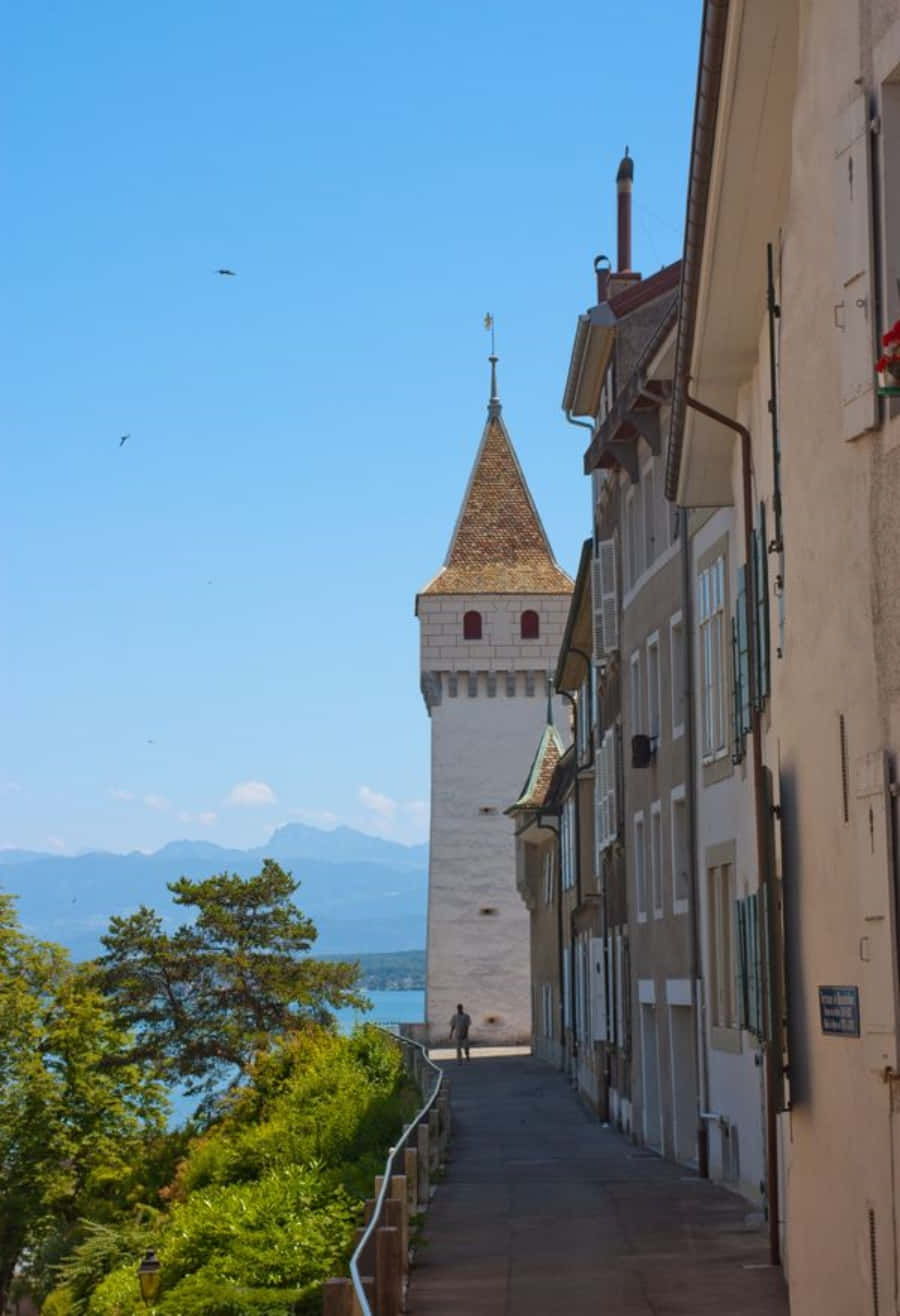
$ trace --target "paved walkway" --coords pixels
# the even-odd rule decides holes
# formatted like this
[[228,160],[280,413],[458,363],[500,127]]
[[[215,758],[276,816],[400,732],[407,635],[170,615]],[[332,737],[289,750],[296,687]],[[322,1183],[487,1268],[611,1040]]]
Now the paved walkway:
[[417,1253],[407,1308],[413,1316],[672,1316],[787,1316],[788,1306],[781,1271],[767,1266],[765,1235],[744,1200],[640,1149],[587,1115],[560,1074],[528,1056],[481,1058],[474,1053],[470,1066],[444,1063],[451,1087],[454,1126],[446,1177],[440,1181],[425,1222],[426,1246]]

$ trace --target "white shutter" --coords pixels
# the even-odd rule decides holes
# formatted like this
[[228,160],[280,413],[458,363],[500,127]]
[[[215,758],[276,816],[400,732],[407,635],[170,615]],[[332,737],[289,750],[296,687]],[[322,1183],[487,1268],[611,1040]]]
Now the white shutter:
[[615,938],[615,972],[616,994],[616,1029],[617,1035],[616,1040],[619,1047],[624,1047],[624,1010],[623,987],[623,941],[621,933],[616,933]]
[[616,579],[616,550],[614,538],[598,542],[597,556],[592,563],[592,578],[594,625],[594,654],[598,658],[618,649],[618,613]]
[[594,1041],[606,1041],[608,1036],[606,991],[605,958],[604,942],[602,938],[590,938],[590,973],[591,993],[592,1037]]
[[874,364],[877,356],[872,289],[873,250],[870,137],[866,97],[860,94],[841,115],[838,122],[838,143],[835,159],[837,293],[834,311],[835,333],[839,339],[844,439],[852,439],[873,427],[877,420]]
[[596,662],[605,655],[603,617],[601,562],[600,557],[592,559],[592,595],[594,628],[593,637],[593,655]]
[[605,769],[605,756],[603,750],[603,741],[599,752],[596,756],[595,765],[595,788],[594,792],[595,818],[595,875],[599,877],[602,867],[602,854],[605,838],[605,800],[606,792]]
[[600,541],[599,549],[604,645],[604,650],[608,653],[618,649],[618,609],[616,575],[616,550],[615,539]]
[[607,774],[608,784],[608,799],[607,803],[608,819],[607,835],[611,842],[616,838],[618,829],[617,794],[618,766],[618,735],[615,726],[609,729],[607,750],[608,756]]
[[565,947],[563,954],[563,1021],[566,1028],[571,1027],[571,997],[570,984],[571,962],[571,947]]

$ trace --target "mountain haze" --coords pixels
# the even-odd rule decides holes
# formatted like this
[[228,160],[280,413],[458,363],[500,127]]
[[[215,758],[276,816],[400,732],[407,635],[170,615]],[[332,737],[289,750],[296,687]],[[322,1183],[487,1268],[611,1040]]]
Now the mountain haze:
[[19,851],[0,852],[0,889],[17,894],[20,920],[31,933],[64,944],[78,960],[96,955],[111,914],[124,915],[144,904],[154,907],[170,926],[179,923],[182,911],[173,905],[165,885],[183,875],[197,879],[225,870],[247,876],[258,871],[265,857],[274,858],[301,883],[296,898],[299,907],[313,919],[319,931],[316,953],[339,954],[394,951],[405,946],[424,946],[427,846],[407,847],[343,827],[328,832],[296,823],[279,828],[266,845],[248,850],[230,849],[205,841],[175,840],[152,854],[95,852],[66,856]]

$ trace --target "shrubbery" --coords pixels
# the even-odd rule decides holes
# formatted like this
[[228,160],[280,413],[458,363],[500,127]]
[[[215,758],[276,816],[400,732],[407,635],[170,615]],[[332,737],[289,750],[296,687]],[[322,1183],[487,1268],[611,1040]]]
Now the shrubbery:
[[383,1162],[388,1145],[415,1110],[417,1098],[405,1075],[399,1050],[377,1030],[366,1026],[349,1039],[315,1027],[281,1042],[255,1063],[246,1086],[232,1096],[222,1119],[193,1141],[168,1192],[169,1208],[155,1219],[117,1231],[93,1228],[61,1269],[62,1286],[44,1303],[44,1316],[133,1316],[143,1312],[135,1272],[144,1247],[154,1246],[162,1264],[163,1287],[155,1309],[162,1316],[298,1316],[320,1311],[322,1280],[345,1269],[362,1199]]

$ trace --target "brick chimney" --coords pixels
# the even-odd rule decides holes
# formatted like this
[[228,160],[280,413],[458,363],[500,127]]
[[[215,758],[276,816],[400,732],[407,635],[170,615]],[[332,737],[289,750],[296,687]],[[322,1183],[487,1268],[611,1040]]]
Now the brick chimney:
[[617,230],[617,273],[631,272],[631,198],[634,171],[633,164],[626,145],[624,156],[620,162],[616,178],[618,205]]
[[626,146],[624,155],[619,165],[616,178],[617,194],[617,270],[610,274],[608,282],[608,297],[612,298],[627,287],[641,279],[641,275],[631,269],[631,212],[634,169],[633,161]]

